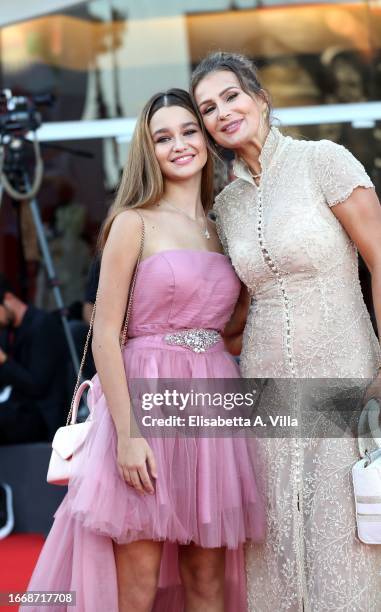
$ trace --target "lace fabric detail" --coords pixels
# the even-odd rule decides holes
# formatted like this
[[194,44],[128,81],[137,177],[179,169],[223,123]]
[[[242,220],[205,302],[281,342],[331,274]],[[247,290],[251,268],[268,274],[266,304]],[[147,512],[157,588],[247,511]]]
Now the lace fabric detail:
[[327,140],[323,140],[316,143],[314,166],[316,173],[317,181],[328,205],[331,207],[346,200],[351,194],[356,187],[374,188],[373,184],[362,165],[346,148],[342,146]]
[[[380,348],[364,303],[358,277],[358,261],[356,248],[329,207],[347,199],[356,187],[374,187],[363,167],[346,149],[329,141],[311,142],[293,140],[273,128],[262,152],[262,173],[260,190],[248,176],[242,163],[235,164],[237,179],[223,190],[216,200],[215,208],[217,227],[222,243],[239,277],[248,287],[252,300],[244,334],[241,368],[242,376],[284,380],[293,375],[290,371],[290,353],[292,357],[295,378],[364,378],[364,385],[374,376],[381,361]],[[355,441],[347,439],[257,439],[258,468],[267,505],[267,541],[262,545],[247,546],[248,599],[250,612],[338,612],[381,612],[380,586],[381,548],[362,545],[356,537],[350,468],[359,457]],[[287,397],[294,410],[303,412],[303,402],[296,391],[292,400],[288,389],[277,398]],[[270,260],[264,257],[264,246]]]

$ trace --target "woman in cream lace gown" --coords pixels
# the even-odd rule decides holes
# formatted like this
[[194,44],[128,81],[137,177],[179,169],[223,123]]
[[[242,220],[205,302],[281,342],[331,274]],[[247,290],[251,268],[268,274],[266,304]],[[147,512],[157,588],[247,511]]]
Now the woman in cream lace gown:
[[[193,75],[192,89],[206,127],[214,143],[234,150],[236,157],[234,173],[237,178],[217,197],[215,208],[220,238],[251,298],[241,354],[241,369],[244,377],[272,378],[286,387],[303,379],[340,379],[347,390],[364,378],[364,385],[375,376],[380,365],[380,350],[363,299],[358,278],[357,246],[371,270],[375,311],[379,328],[381,323],[381,211],[372,183],[363,167],[346,149],[329,141],[311,142],[284,137],[269,121],[269,97],[259,84],[254,67],[242,56],[218,53],[203,60]],[[363,545],[356,537],[351,469],[358,456],[356,441],[350,438],[308,438],[259,439],[263,464],[263,484],[266,496],[268,533],[266,544],[249,546],[246,556],[250,612],[381,612],[381,547]],[[297,395],[292,409],[302,411],[301,395]]]

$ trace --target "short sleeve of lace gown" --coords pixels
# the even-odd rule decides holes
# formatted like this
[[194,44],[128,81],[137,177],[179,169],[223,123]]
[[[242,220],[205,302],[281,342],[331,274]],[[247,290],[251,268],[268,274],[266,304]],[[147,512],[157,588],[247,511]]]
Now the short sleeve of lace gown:
[[374,186],[361,163],[344,147],[328,140],[323,140],[316,143],[315,158],[314,168],[319,185],[328,205],[331,207],[346,200],[351,194],[356,187],[372,188]]
[[229,256],[228,248],[228,244],[224,228],[223,219],[223,209],[222,202],[223,196],[219,195],[216,199],[213,209],[215,220],[217,232],[225,254]]

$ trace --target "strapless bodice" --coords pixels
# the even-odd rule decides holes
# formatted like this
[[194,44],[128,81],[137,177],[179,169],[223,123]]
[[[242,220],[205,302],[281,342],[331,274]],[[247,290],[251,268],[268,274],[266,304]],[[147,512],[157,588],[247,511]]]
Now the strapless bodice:
[[222,330],[232,313],[240,291],[240,283],[227,257],[219,253],[208,251],[183,249],[161,251],[145,259],[139,264],[129,325],[129,337],[166,332],[172,330],[198,328]]

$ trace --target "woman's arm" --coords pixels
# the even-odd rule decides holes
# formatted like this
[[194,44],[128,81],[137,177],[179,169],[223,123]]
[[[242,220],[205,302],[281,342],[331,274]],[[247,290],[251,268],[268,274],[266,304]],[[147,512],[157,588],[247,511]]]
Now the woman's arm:
[[146,460],[150,466],[152,475],[156,477],[156,468],[152,452],[144,439],[130,439],[130,409],[131,405],[120,346],[120,333],[124,320],[130,284],[138,256],[141,240],[141,218],[133,211],[125,211],[118,215],[112,225],[103,253],[100,274],[92,344],[94,359],[110,413],[114,423],[118,440],[118,466],[122,477],[140,491],[144,488],[152,493],[153,487],[147,472]]
[[347,200],[332,207],[332,211],[343,226],[354,243],[364,260],[371,275],[372,283],[372,292],[373,302],[376,318],[379,337],[381,340],[381,206],[374,189],[359,187],[355,189]]
[[246,286],[242,283],[240,294],[231,318],[225,327],[222,334],[226,348],[231,354],[239,356],[242,348],[242,341],[243,331],[246,323],[248,311],[250,303],[250,297],[248,292]]

